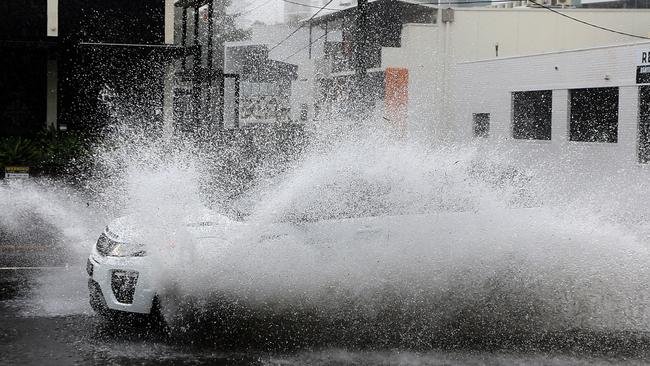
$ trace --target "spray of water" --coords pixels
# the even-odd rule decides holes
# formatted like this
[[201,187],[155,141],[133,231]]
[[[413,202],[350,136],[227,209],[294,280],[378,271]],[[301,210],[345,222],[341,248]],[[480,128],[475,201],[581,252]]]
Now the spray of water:
[[[342,134],[312,132],[312,144],[302,153],[258,155],[255,162],[241,158],[247,144],[223,143],[218,139],[200,142],[147,134],[146,130],[120,127],[96,151],[92,178],[79,193],[69,193],[53,184],[2,187],[0,193],[46,218],[71,248],[89,248],[88,239],[97,235],[106,216],[128,215],[161,270],[161,294],[173,308],[172,328],[185,334],[213,334],[212,341],[233,344],[314,345],[437,346],[542,344],[550,339],[565,340],[573,332],[645,332],[650,329],[647,301],[648,259],[645,219],[648,210],[633,197],[645,191],[641,172],[594,176],[584,172],[579,180],[572,165],[558,160],[544,166],[522,167],[505,151],[488,150],[480,146],[429,146],[409,141],[398,141],[378,131],[354,125],[341,127]],[[222,229],[235,235],[198,241],[187,233],[184,220],[207,207],[242,221],[224,225]],[[22,227],[16,208],[6,208],[0,217],[3,227]],[[632,181],[631,189],[611,195],[612,186]],[[92,214],[80,203],[89,194]],[[578,195],[573,185],[583,184]]]
[[[191,271],[172,271],[176,290],[182,289],[174,301],[192,298],[176,320],[185,325],[191,318],[203,333],[208,319],[219,340],[229,339],[310,344],[319,342],[427,347],[438,344],[457,345],[477,343],[503,344],[545,340],[548,334],[565,334],[577,329],[596,331],[645,331],[649,327],[646,307],[648,250],[641,237],[615,220],[609,220],[573,200],[557,200],[543,193],[540,172],[520,170],[502,155],[491,156],[475,147],[442,147],[433,149],[406,142],[395,142],[375,133],[316,148],[271,182],[265,182],[233,204],[248,212],[248,225],[231,245],[200,244],[202,260],[191,264]],[[289,235],[264,239],[264,229],[279,225]],[[175,268],[188,268],[189,263],[172,262]]]

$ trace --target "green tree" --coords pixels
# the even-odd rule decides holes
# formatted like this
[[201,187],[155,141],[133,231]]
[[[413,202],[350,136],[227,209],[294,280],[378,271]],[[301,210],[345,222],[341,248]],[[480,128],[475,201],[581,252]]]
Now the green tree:
[[28,166],[35,166],[40,164],[42,156],[42,151],[37,144],[31,140],[20,137],[8,137],[0,140],[0,168],[4,169],[4,167],[13,165]]

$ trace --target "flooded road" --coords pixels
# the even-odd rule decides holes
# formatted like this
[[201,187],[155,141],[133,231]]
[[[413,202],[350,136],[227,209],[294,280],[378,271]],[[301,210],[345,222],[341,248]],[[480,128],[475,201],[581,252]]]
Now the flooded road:
[[[0,200],[0,335],[0,364],[85,364],[364,365],[569,364],[641,364],[650,363],[650,314],[647,300],[650,227],[645,225],[647,208],[636,200],[602,200],[601,207],[615,201],[630,203],[609,212],[587,200],[576,206],[537,192],[550,185],[505,166],[479,162],[471,154],[461,162],[457,154],[397,146],[387,151],[377,150],[371,142],[363,152],[354,142],[344,150],[314,155],[273,183],[239,197],[227,207],[249,213],[227,245],[219,246],[184,234],[188,226],[183,220],[203,207],[199,173],[179,159],[180,163],[162,161],[140,170],[141,162],[130,164],[122,191],[108,189],[92,194],[47,181],[0,186],[0,193],[12,199]],[[127,317],[113,324],[92,313],[89,304],[85,262],[101,231],[126,212],[144,219],[152,260],[178,295],[198,298],[200,307],[179,307],[180,323],[169,325],[182,333],[166,334],[159,325],[141,318]],[[287,231],[281,240],[256,229],[262,226]],[[618,178],[646,182],[640,175]],[[200,256],[192,259],[186,249],[195,249]]]
[[[650,363],[647,338],[637,335],[603,337],[582,343],[574,339],[574,347],[564,352],[526,352],[469,350],[376,350],[335,348],[319,349],[300,349],[281,353],[249,349],[218,349],[197,339],[194,345],[192,340],[170,338],[157,330],[157,326],[143,319],[128,318],[116,325],[108,323],[91,312],[86,300],[84,276],[76,272],[81,269],[72,266],[55,269],[33,270],[1,270],[0,278],[0,365],[69,365],[80,364],[139,365],[383,365],[511,365],[528,364],[536,365],[639,364]],[[65,286],[52,286],[64,281]],[[58,291],[47,291],[55,287]]]
[[[195,350],[169,342],[163,334],[154,330],[152,325],[145,320],[136,318],[128,319],[116,326],[108,323],[94,314],[84,299],[83,281],[75,280],[78,276],[69,268],[42,270],[7,270],[0,272],[0,363],[4,365],[64,365],[81,364],[144,365],[207,364],[216,365],[238,365],[259,364],[257,356],[250,356],[234,352],[228,353]],[[47,293],[46,287],[59,281],[67,281],[67,293]],[[51,296],[47,303],[40,301]],[[34,291],[46,291],[36,295]]]

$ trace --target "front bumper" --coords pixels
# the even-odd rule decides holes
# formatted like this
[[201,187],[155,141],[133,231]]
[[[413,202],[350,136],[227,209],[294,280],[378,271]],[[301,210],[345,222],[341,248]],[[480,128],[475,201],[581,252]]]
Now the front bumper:
[[91,304],[96,311],[100,312],[105,303],[106,309],[121,311],[146,314],[150,313],[154,297],[156,292],[148,258],[144,257],[112,257],[102,256],[94,250],[88,259],[87,270],[89,277],[89,287]]

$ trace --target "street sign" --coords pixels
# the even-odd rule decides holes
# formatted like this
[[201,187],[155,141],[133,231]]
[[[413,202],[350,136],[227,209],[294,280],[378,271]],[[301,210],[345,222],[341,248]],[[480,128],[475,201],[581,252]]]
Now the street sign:
[[5,179],[24,179],[29,178],[29,172],[30,168],[28,167],[9,166],[5,167]]
[[641,84],[650,83],[650,51],[643,51],[639,53],[639,62],[637,66],[636,79],[637,84]]

